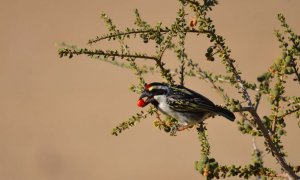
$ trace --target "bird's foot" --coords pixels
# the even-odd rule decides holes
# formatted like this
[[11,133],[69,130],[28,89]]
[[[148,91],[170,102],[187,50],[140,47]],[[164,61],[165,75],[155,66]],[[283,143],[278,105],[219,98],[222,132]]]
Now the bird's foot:
[[181,131],[192,128],[193,127],[195,126],[193,125],[181,125],[177,127],[177,131]]

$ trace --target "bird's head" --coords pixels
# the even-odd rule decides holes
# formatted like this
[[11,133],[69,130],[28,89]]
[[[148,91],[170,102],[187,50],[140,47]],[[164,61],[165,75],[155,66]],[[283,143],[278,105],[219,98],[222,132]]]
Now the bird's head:
[[147,106],[150,103],[154,104],[152,105],[157,105],[158,103],[155,99],[154,97],[160,95],[165,95],[168,93],[169,89],[169,85],[165,83],[161,83],[153,82],[154,83],[146,84],[145,85],[144,90],[141,95],[138,101],[138,106],[143,107]]

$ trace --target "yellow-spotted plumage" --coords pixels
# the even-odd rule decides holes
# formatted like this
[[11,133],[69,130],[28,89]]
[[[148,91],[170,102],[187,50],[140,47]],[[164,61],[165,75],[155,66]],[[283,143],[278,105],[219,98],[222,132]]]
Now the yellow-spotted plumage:
[[232,121],[235,119],[234,114],[228,110],[220,106],[215,105],[212,101],[200,94],[183,86],[177,85],[169,85],[165,83],[150,83],[145,86],[145,89],[140,98],[141,99],[146,97],[145,105],[151,103],[163,113],[177,119],[180,124],[185,125],[191,125],[196,124],[210,117],[217,115],[223,116]]

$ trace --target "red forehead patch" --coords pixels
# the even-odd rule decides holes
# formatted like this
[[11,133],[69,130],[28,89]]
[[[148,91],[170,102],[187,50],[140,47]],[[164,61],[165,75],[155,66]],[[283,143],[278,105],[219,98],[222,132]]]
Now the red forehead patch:
[[150,87],[151,89],[151,84],[145,84],[145,89],[148,90],[149,90]]

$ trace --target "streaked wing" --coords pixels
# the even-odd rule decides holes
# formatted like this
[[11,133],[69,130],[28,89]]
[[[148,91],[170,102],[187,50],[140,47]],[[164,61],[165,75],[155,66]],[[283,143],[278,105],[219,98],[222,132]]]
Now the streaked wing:
[[215,110],[215,106],[211,101],[199,94],[193,94],[193,96],[188,95],[184,94],[174,94],[176,95],[172,95],[168,96],[168,102],[170,106],[170,108],[176,111],[185,112],[198,112],[209,111],[214,112]]

